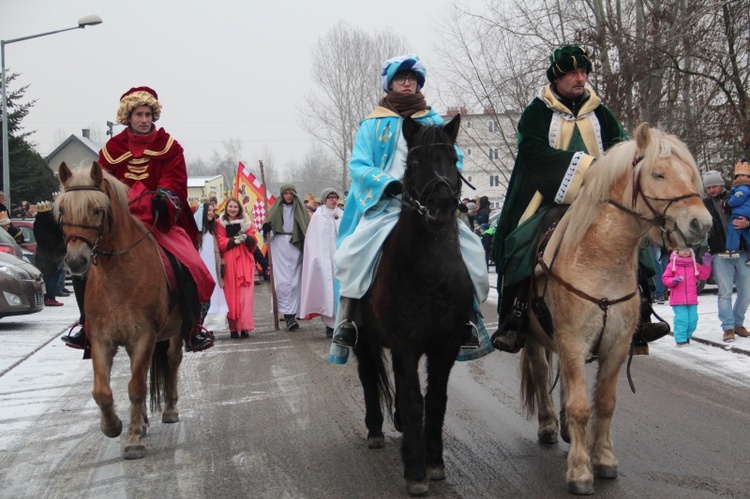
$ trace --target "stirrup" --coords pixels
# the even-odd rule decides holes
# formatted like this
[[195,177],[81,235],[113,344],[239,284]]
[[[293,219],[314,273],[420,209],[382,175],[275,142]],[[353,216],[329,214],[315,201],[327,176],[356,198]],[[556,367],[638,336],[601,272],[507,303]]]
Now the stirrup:
[[[207,330],[203,325],[199,324],[192,327],[188,334],[188,338],[185,341],[185,351],[190,352],[196,352],[208,349],[214,346],[214,336],[212,332]],[[201,335],[203,333],[204,339],[199,343],[194,345],[193,342],[194,337]]]
[[[76,349],[85,350],[90,350],[91,346],[87,336],[85,333],[84,326],[79,323],[81,322],[77,322],[72,325],[68,332],[68,334],[60,338],[68,347]],[[80,329],[74,336],[73,331],[74,329],[80,326]],[[80,342],[80,337],[83,336],[83,343]]]
[[471,350],[480,347],[479,332],[478,328],[475,323],[471,321],[467,321],[464,325],[464,327],[468,326],[472,329],[470,333],[472,339],[466,338],[467,341],[463,341],[464,339],[463,337],[460,347],[463,350]]
[[[359,335],[358,328],[355,322],[347,319],[345,319],[338,323],[335,328],[332,340],[333,343],[341,347],[350,348],[356,347],[358,341]],[[341,326],[348,325],[353,327],[355,335],[354,342],[345,341],[350,339],[348,338],[344,338],[340,331],[342,331]]]

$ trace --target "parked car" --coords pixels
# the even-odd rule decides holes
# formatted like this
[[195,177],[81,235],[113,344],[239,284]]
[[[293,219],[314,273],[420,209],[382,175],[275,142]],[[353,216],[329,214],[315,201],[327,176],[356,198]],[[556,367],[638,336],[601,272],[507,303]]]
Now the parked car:
[[34,219],[30,219],[12,219],[13,226],[19,228],[23,236],[23,242],[18,244],[22,248],[24,257],[31,263],[35,265],[35,253],[37,244],[33,230]]
[[41,311],[44,307],[44,301],[45,285],[40,271],[30,263],[6,252],[0,251],[0,290],[2,294],[0,298],[0,317],[35,313]]
[[3,253],[13,255],[19,258],[23,259],[28,251],[24,252],[24,251],[18,244],[14,238],[4,229],[0,229],[0,253]]
[[33,229],[34,225],[34,219],[27,219],[12,219],[11,221],[13,226],[19,228],[23,235],[23,242],[19,245],[32,253],[35,253],[37,243],[35,237]]

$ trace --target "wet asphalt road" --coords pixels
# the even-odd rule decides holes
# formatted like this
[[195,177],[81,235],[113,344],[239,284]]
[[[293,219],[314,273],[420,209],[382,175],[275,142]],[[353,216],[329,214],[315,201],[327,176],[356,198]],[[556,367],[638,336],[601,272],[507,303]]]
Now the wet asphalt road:
[[[3,435],[4,449],[0,457],[0,497],[335,497],[406,497],[398,449],[400,437],[387,420],[385,449],[369,450],[365,443],[364,406],[353,358],[345,367],[326,364],[329,343],[320,320],[303,321],[299,332],[274,331],[270,309],[270,288],[264,284],[256,292],[256,330],[248,340],[230,340],[227,333],[217,333],[217,347],[200,354],[185,354],[181,371],[179,424],[161,424],[159,413],[151,416],[145,460],[125,461],[121,459],[124,436],[110,440],[99,431],[98,409],[90,396],[92,381],[90,366],[70,351],[70,363],[77,363],[74,374],[48,376],[58,395],[46,400],[44,409],[30,421],[20,416],[13,435]],[[621,372],[614,424],[615,449],[620,463],[618,479],[594,482],[597,497],[747,497],[750,486],[750,436],[750,387],[690,371],[652,356],[634,358],[633,373],[638,392],[633,396]],[[429,497],[568,497],[564,478],[567,443],[541,447],[536,441],[536,423],[523,418],[519,398],[518,357],[496,352],[482,359],[456,365],[451,378],[444,436],[447,480],[432,483]],[[112,378],[119,415],[127,425],[128,358],[123,351],[117,356]],[[486,316],[495,317],[488,304]],[[595,366],[589,366],[590,380]]]

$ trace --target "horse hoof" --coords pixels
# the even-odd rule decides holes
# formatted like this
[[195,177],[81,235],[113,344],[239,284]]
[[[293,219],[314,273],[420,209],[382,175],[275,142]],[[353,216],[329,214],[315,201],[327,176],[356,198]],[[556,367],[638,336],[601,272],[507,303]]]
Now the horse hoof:
[[379,449],[384,447],[384,436],[381,435],[379,436],[368,437],[367,441],[368,447],[368,448],[373,449]]
[[616,479],[618,474],[618,470],[617,466],[612,466],[598,465],[594,467],[594,473],[597,478],[608,479]]
[[111,438],[115,438],[120,436],[122,432],[123,425],[121,420],[117,419],[117,420],[114,426],[106,426],[103,421],[100,427],[102,431],[107,437]]
[[175,423],[179,422],[179,414],[176,412],[166,412],[162,414],[162,423]]
[[406,488],[408,493],[414,495],[422,495],[426,494],[429,490],[429,483],[425,480],[420,481],[406,480]]
[[568,492],[569,492],[575,495],[593,495],[594,493],[593,482],[568,482]]
[[437,466],[433,467],[426,467],[426,473],[428,480],[445,480],[446,476],[444,466]]
[[541,444],[556,444],[558,441],[557,432],[550,430],[544,430],[539,432],[538,437],[538,442]]
[[131,445],[126,445],[124,449],[123,457],[127,460],[141,459],[145,457],[146,453],[145,445],[141,444],[135,444]]

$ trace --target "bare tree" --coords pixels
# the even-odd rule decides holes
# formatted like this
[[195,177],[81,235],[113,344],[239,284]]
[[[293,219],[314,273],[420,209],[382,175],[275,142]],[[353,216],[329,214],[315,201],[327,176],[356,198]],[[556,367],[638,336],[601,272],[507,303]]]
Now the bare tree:
[[305,129],[325,146],[331,150],[339,162],[339,173],[342,185],[348,185],[347,167],[359,123],[375,106],[382,95],[379,76],[382,62],[390,57],[406,52],[404,39],[389,31],[369,34],[340,20],[323,36],[312,50],[312,75],[316,89],[307,95],[301,112]]
[[[644,119],[676,135],[686,142],[704,168],[719,168],[727,165],[727,156],[750,152],[750,125],[748,91],[750,66],[750,0],[576,0],[563,3],[558,0],[519,0],[508,2],[497,0],[477,9],[456,8],[444,30],[444,66],[452,84],[446,95],[455,102],[462,102],[474,107],[492,107],[501,117],[505,111],[518,113],[533,97],[542,85],[550,51],[563,44],[578,43],[590,50],[595,61],[590,83],[628,130]],[[506,140],[511,155],[514,151],[514,141]]]

